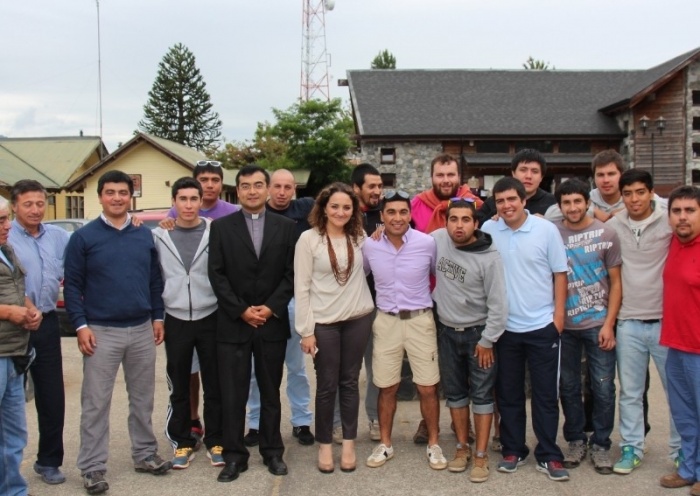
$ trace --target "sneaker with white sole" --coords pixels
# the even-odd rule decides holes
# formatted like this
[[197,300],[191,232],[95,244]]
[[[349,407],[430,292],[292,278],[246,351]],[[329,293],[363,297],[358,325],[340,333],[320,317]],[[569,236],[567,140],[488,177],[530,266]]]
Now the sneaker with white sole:
[[526,463],[526,459],[519,457],[515,455],[507,455],[502,458],[502,460],[498,463],[497,470],[504,473],[513,473],[517,471],[518,467]]
[[536,470],[541,472],[547,474],[550,480],[557,481],[569,481],[569,474],[563,465],[561,461],[554,461],[542,462],[538,462],[536,466]]
[[174,457],[172,460],[172,469],[185,469],[189,467],[190,463],[195,457],[193,448],[189,447],[185,447],[183,448],[179,448],[175,450]]
[[381,439],[379,424],[377,420],[373,420],[369,422],[369,436],[371,441],[380,441]]
[[447,468],[447,461],[439,445],[435,444],[427,446],[426,454],[429,461],[430,467],[435,470],[442,470]]
[[222,454],[223,450],[223,446],[214,446],[207,451],[207,456],[210,460],[212,466],[225,466],[225,462]]
[[375,468],[380,467],[386,463],[390,459],[394,457],[394,451],[393,447],[388,447],[382,443],[377,446],[373,451],[371,455],[367,458],[366,464],[368,467]]

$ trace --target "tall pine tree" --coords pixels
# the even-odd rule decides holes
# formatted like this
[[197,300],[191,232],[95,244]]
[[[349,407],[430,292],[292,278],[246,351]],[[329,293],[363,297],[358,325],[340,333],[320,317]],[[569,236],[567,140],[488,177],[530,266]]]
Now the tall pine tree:
[[149,92],[149,99],[144,108],[144,117],[137,125],[141,131],[186,145],[201,151],[210,150],[218,145],[220,141],[222,123],[217,112],[213,111],[209,93],[200,71],[196,66],[194,54],[183,44],[179,43],[170,48],[159,64],[158,72],[152,88]]

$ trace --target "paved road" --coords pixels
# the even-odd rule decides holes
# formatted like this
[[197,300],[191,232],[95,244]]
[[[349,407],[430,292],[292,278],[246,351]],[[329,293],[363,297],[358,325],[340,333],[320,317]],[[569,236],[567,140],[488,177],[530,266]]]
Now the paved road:
[[[667,457],[668,415],[665,398],[657,377],[654,372],[650,394],[652,430],[648,438],[649,451],[641,467],[629,476],[596,474],[589,462],[571,471],[571,480],[567,482],[554,482],[535,470],[532,459],[514,474],[502,474],[495,471],[498,454],[490,452],[492,475],[486,483],[474,484],[469,482],[467,472],[459,474],[430,470],[425,457],[425,448],[413,445],[411,438],[420,416],[417,402],[401,402],[397,411],[394,436],[395,457],[380,469],[369,469],[362,463],[374,447],[368,438],[364,411],[360,415],[360,433],[357,446],[358,470],[350,474],[339,472],[328,475],[321,474],[315,469],[316,449],[299,445],[291,434],[288,406],[284,405],[282,434],[287,446],[285,456],[290,472],[286,477],[274,477],[267,472],[257,452],[252,453],[249,470],[233,483],[223,484],[215,482],[219,469],[211,466],[203,451],[199,452],[189,469],[173,471],[162,477],[135,473],[132,466],[126,421],[127,413],[126,391],[120,374],[112,402],[109,470],[107,476],[111,495],[157,495],[234,493],[238,495],[272,496],[285,495],[391,495],[396,494],[429,495],[496,494],[500,496],[557,495],[601,495],[613,492],[634,495],[687,494],[687,490],[666,491],[658,485],[659,477],[673,468]],[[80,389],[82,377],[82,362],[74,338],[63,338],[64,373],[67,402],[65,437],[65,470],[67,482],[58,486],[46,486],[32,470],[36,449],[36,414],[32,403],[28,405],[29,445],[25,452],[23,473],[30,483],[30,493],[36,496],[50,495],[63,496],[84,494],[79,472],[75,467],[79,441]],[[161,345],[158,354],[154,425],[159,439],[161,453],[168,456],[170,449],[163,433],[167,398],[164,349]],[[449,428],[450,422],[447,410],[443,409],[441,417],[441,444],[449,460],[453,454],[454,438]],[[536,444],[530,429],[528,438],[531,449]],[[308,362],[308,369],[313,379],[313,366]],[[618,449],[616,445],[612,454],[617,458]],[[612,441],[617,443],[618,437],[616,432]]]

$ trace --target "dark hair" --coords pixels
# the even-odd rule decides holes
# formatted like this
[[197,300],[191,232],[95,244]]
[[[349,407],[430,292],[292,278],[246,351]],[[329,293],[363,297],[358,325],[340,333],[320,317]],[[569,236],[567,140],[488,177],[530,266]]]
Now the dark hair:
[[198,165],[196,164],[193,170],[193,178],[197,178],[200,175],[204,173],[212,173],[218,175],[223,179],[223,167],[219,165],[219,166],[210,165],[210,161],[198,161],[202,163],[207,162],[207,165]]
[[39,182],[34,180],[25,179],[17,182],[13,185],[11,189],[10,194],[11,203],[15,204],[18,198],[18,196],[28,192],[39,192],[43,193],[44,197],[47,198],[47,192],[45,188]]
[[675,200],[680,199],[694,199],[700,207],[700,188],[695,186],[683,185],[672,190],[669,196],[668,201],[668,210],[670,215],[672,205]]
[[625,164],[624,160],[620,154],[616,151],[611,149],[607,149],[596,154],[593,159],[591,168],[594,176],[597,168],[613,163],[621,174],[625,169]]
[[172,195],[172,199],[176,199],[179,190],[184,189],[197,189],[199,193],[201,199],[203,196],[203,190],[201,185],[199,181],[194,178],[190,177],[182,177],[175,181],[171,189]]
[[582,181],[574,178],[563,182],[555,189],[555,197],[558,205],[561,206],[561,197],[565,195],[579,194],[583,196],[586,202],[588,202],[590,198],[590,189],[588,185]]
[[352,240],[356,245],[364,233],[363,226],[363,218],[359,203],[359,199],[350,186],[344,183],[339,182],[335,182],[320,191],[316,198],[315,203],[309,215],[308,219],[310,225],[318,230],[322,235],[326,235],[326,230],[327,218],[325,213],[325,209],[331,196],[336,193],[343,193],[348,195],[352,201],[353,213],[347,224],[344,227],[344,231]]
[[521,150],[515,154],[511,161],[511,171],[514,172],[517,168],[520,163],[535,162],[540,165],[542,177],[546,175],[546,160],[542,154],[538,150],[525,148]]
[[461,176],[460,170],[459,161],[454,155],[444,153],[435,157],[431,162],[431,167],[430,171],[432,176],[434,172],[434,166],[437,164],[447,164],[455,162],[457,166],[457,172],[458,176]]
[[126,183],[128,187],[131,196],[133,196],[134,190],[134,184],[132,178],[127,174],[121,171],[117,170],[112,170],[105,173],[99,178],[97,188],[98,195],[101,195],[105,183]]
[[513,177],[503,177],[496,182],[492,190],[494,198],[497,193],[501,193],[512,189],[516,191],[521,200],[526,200],[526,193],[523,183]]
[[648,171],[640,169],[630,169],[622,173],[619,180],[619,188],[621,192],[624,186],[628,186],[636,182],[640,182],[644,184],[649,191],[653,190],[653,179],[651,175]]
[[249,164],[242,167],[239,171],[236,176],[236,185],[238,186],[240,183],[240,177],[247,177],[259,172],[263,173],[265,180],[266,186],[269,186],[270,180],[270,176],[268,172],[260,166],[256,164]]
[[361,189],[365,182],[365,175],[372,175],[381,176],[381,175],[377,168],[372,165],[368,163],[363,163],[358,165],[352,170],[351,177],[351,185],[354,185]]
[[478,220],[476,217],[476,202],[470,202],[463,200],[457,200],[455,201],[449,201],[448,204],[445,216],[445,220],[449,219],[450,213],[452,209],[458,209],[465,208],[469,209],[472,213],[473,219],[476,223]]

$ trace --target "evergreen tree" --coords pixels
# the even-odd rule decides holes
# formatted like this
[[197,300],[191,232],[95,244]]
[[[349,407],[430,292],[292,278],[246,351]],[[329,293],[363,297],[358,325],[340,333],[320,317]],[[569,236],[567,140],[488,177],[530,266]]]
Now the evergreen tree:
[[[539,59],[534,59],[531,55],[523,65],[526,70],[549,70],[550,68],[549,63]],[[550,69],[554,70],[556,69],[553,65]]]
[[372,60],[371,65],[371,69],[396,69],[396,59],[392,53],[385,49],[385,50],[379,52],[377,56]]
[[179,43],[170,48],[160,63],[157,75],[149,94],[148,102],[144,107],[144,117],[138,124],[139,130],[152,135],[174,141],[201,151],[211,150],[219,144],[222,124],[218,113],[213,111],[209,93],[200,71],[196,66],[193,53],[184,44]]

